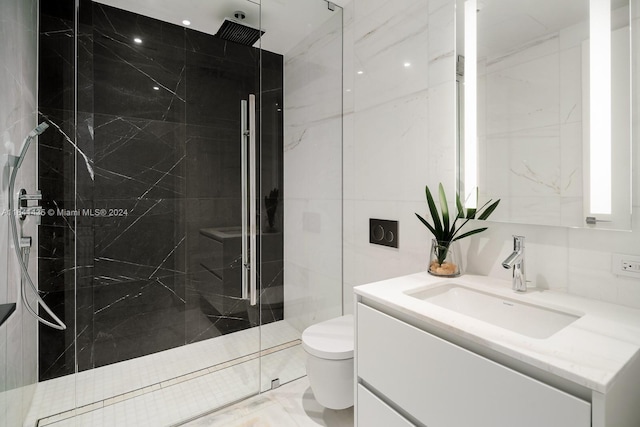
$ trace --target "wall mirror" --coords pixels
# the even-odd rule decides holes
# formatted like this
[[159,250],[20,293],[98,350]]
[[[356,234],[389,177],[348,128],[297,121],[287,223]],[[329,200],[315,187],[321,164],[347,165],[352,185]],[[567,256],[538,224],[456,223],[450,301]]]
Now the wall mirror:
[[481,205],[488,199],[502,199],[500,207],[492,216],[493,221],[525,224],[629,230],[631,225],[631,66],[629,0],[457,0],[457,11],[459,188],[469,205]]

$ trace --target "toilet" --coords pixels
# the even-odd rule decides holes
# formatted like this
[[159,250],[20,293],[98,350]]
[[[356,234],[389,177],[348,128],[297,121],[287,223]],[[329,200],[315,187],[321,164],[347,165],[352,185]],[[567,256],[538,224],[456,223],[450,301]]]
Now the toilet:
[[306,328],[302,334],[302,345],[307,354],[307,362],[306,367],[308,379],[315,398],[319,404],[327,408],[338,410],[349,408],[354,405],[354,328],[353,315],[346,315],[324,321]]

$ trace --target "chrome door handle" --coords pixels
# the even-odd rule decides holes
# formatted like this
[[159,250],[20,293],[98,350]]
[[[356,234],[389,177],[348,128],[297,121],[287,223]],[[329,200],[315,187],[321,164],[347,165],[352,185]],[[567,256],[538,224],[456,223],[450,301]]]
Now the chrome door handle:
[[242,227],[241,240],[242,255],[241,286],[241,299],[249,299],[249,291],[248,274],[250,266],[249,264],[248,227],[247,221],[248,217],[247,182],[247,141],[249,134],[247,127],[247,100],[241,100],[241,131],[240,135],[241,139],[241,209]]
[[249,136],[249,260],[250,264],[249,277],[249,300],[251,306],[255,306],[257,302],[257,227],[256,221],[257,209],[256,203],[257,201],[256,190],[256,135],[255,122],[256,110],[255,95],[250,93],[249,98],[248,124]]
[[254,306],[257,302],[257,227],[256,169],[256,146],[255,117],[256,113],[255,94],[250,94],[248,101],[241,100],[241,150],[242,222],[242,298],[249,300],[250,305]]

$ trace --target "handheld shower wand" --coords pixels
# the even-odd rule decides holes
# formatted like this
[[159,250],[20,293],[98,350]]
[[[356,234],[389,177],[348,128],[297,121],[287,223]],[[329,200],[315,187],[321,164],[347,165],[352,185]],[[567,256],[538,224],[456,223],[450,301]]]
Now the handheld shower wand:
[[[9,212],[11,217],[10,224],[10,228],[16,256],[21,270],[20,290],[23,303],[28,312],[32,315],[40,322],[55,329],[62,330],[66,329],[66,325],[57,317],[41,297],[28,272],[27,263],[29,254],[30,238],[19,238],[17,228],[17,214],[15,210],[14,194],[15,190],[15,182],[17,173],[23,162],[31,142],[35,137],[43,133],[49,126],[46,122],[42,122],[28,134],[24,141],[20,154],[17,158],[13,167],[9,182]],[[36,312],[28,303],[24,289],[24,282],[27,282],[35,296],[36,300],[51,317],[55,323],[53,323],[39,316]]]
[[35,137],[40,135],[50,126],[46,122],[42,122],[28,134],[24,141],[20,154],[14,167],[14,171],[20,168],[25,157],[31,142]]

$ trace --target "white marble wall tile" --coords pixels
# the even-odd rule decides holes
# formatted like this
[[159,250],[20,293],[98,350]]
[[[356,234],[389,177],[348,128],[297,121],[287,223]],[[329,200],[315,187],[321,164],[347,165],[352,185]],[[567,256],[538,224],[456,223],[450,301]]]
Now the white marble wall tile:
[[516,64],[510,67],[494,72],[487,70],[486,79],[486,131],[488,135],[557,124],[560,106],[559,81],[559,55],[555,53],[523,63]]
[[433,1],[429,1],[429,26],[428,30],[429,56],[429,86],[434,87],[445,82],[449,82],[452,74],[456,72],[456,63],[457,61],[454,46],[455,46],[455,3],[451,2],[442,2],[436,9]]
[[[0,154],[17,154],[26,135],[36,124],[37,59],[37,2],[33,0],[24,1],[8,0],[0,3],[0,37],[3,41],[0,45],[0,90],[2,94],[0,101]],[[17,310],[0,329],[0,347],[3,353],[0,362],[0,425],[14,426],[21,425],[29,407],[33,395],[37,372],[36,329],[35,321],[23,310],[19,301]],[[0,230],[0,302],[18,302],[19,276],[15,256],[9,242],[9,237],[7,216],[3,215]],[[35,143],[30,150],[18,176],[17,188],[36,189]],[[0,183],[0,209],[7,209],[7,191],[9,171],[3,156]],[[37,238],[35,238],[31,260],[31,274],[37,273]],[[24,230],[25,235],[37,237],[37,230],[33,224],[26,224]]]
[[[38,36],[37,19],[38,1],[20,1],[19,12],[19,18],[22,25],[23,37],[21,37],[21,65],[23,110],[22,114],[25,119],[22,126],[22,135],[28,134],[37,122],[37,50]],[[32,317],[21,309],[22,354],[20,355],[22,362],[21,405],[20,420],[24,420],[27,414],[34,395],[37,381],[37,359],[38,351],[37,332],[38,324]],[[29,261],[29,273],[37,287],[38,273],[38,249],[39,245],[37,224],[34,218],[28,218],[23,224],[23,234],[32,238],[32,249]],[[38,190],[37,179],[37,159],[36,144],[32,144],[27,157],[21,169],[21,185],[29,191]],[[27,299],[35,306],[34,296]]]
[[583,219],[584,210],[583,199],[581,195],[577,197],[561,197],[560,201],[561,205],[560,212],[561,223],[563,227],[584,227],[584,217]]
[[[509,191],[510,197],[537,196],[554,196],[559,197],[562,193],[560,134],[559,125],[537,128],[510,134],[508,139],[509,151]],[[488,165],[495,170],[505,166],[496,163]]]
[[569,263],[570,279],[570,288],[571,292],[585,297],[612,302],[616,302],[617,292],[617,287],[611,282],[615,279],[611,273],[611,254],[604,250],[583,249],[575,247],[571,247]]
[[[503,52],[497,53],[493,52],[486,57],[486,73],[488,74],[497,72],[517,66],[557,53],[559,49],[559,36],[556,34],[552,34],[528,42],[523,45]],[[480,39],[478,43],[483,42]]]
[[[634,160],[632,171],[632,176],[633,206],[640,206],[640,143],[637,137],[640,133],[640,114],[633,113],[632,116],[632,136],[633,140],[632,153]],[[640,48],[640,18],[634,18],[631,34],[632,58],[631,64],[632,66],[632,88],[637,88],[640,83]],[[632,111],[636,112],[640,111],[640,91],[635,90],[632,95]],[[632,0],[632,16],[636,16],[640,14],[640,0]]]
[[[611,272],[611,254],[616,253],[623,254],[640,255],[640,245],[638,241],[638,233],[640,233],[640,209],[634,206],[632,232],[580,229],[569,229],[571,258],[569,266],[570,290],[574,293],[586,296],[596,294],[601,295],[603,299],[612,302],[617,302],[617,289],[619,284],[634,283],[640,287],[640,280],[631,278],[616,276]],[[619,303],[640,307],[640,300],[623,300]]]
[[532,282],[528,286],[537,286],[544,289],[565,290],[569,287],[567,268],[569,257],[567,230],[562,228],[555,227],[527,226],[511,224],[500,224],[491,222],[481,224],[490,228],[486,231],[463,241],[464,249],[466,253],[466,268],[468,273],[479,274],[509,280],[512,272],[503,268],[501,262],[513,251],[513,234],[525,235],[527,280]]
[[356,155],[354,168],[355,182],[355,198],[359,200],[417,200],[421,197],[428,175],[428,119],[429,91],[421,91],[363,111],[357,111],[354,120],[355,151]]
[[[427,163],[422,156],[422,141],[416,141],[417,149],[411,153],[405,153],[408,157],[415,156],[415,166],[421,173],[411,177],[418,186],[411,200],[425,200],[424,191],[425,184],[429,184],[431,189],[437,188],[438,183],[442,182],[447,194],[452,195],[454,191],[456,179],[456,150],[451,147],[455,147],[456,135],[456,89],[455,76],[450,75],[448,82],[429,88],[428,115],[428,134],[427,147],[428,151]],[[454,199],[449,201],[454,204]]]
[[342,182],[343,130],[341,116],[343,105],[343,73],[340,58],[343,54],[342,43],[343,11],[337,11],[334,16],[285,55],[284,178],[284,219],[285,223],[284,262],[285,318],[301,331],[311,324],[340,314],[342,309],[342,244]]
[[340,200],[311,200],[287,199],[285,245],[287,249],[286,260],[311,269],[322,271],[329,276],[339,278],[340,274],[341,254],[339,248],[342,236],[341,217],[341,211],[342,205]]
[[[561,195],[564,197],[571,197],[582,198],[583,192],[583,159],[582,155],[583,149],[582,130],[582,122],[563,124],[560,127],[560,154],[561,176]],[[563,222],[562,225],[568,225]]]
[[[349,1],[345,6],[343,12],[344,17],[343,46],[343,91],[343,159],[342,164],[343,170],[342,174],[343,178],[343,199],[350,200],[355,197],[354,179],[355,157],[354,120],[355,98],[355,88],[354,39],[355,30],[354,15],[355,9],[353,1]],[[344,215],[345,220],[348,217]]]
[[[344,264],[345,311],[351,312],[353,299],[351,288],[358,284],[425,270],[430,239],[428,231],[415,217],[414,212],[424,213],[426,209],[424,190],[425,183],[435,188],[440,180],[452,189],[454,180],[454,153],[450,149],[449,141],[455,139],[455,64],[453,51],[454,15],[455,1],[416,1],[386,2],[385,8],[378,2],[355,0],[355,21],[354,61],[355,71],[362,70],[362,75],[355,74],[355,89],[353,137],[353,173],[345,169],[345,185],[349,192],[344,201]],[[399,249],[394,249],[369,243],[369,218],[399,220]],[[407,51],[412,52],[410,67],[402,67]],[[351,143],[345,137],[345,148]],[[350,187],[353,180],[353,193]]]
[[[638,239],[640,228],[640,150],[634,151],[633,181],[634,185],[634,220],[632,232],[599,231],[556,227],[489,223],[489,231],[463,241],[467,272],[510,279],[510,271],[503,269],[500,263],[512,251],[512,234],[519,234],[527,236],[527,266],[529,279],[542,288],[564,291],[640,308],[640,280],[617,277],[610,272],[611,253],[640,254]],[[373,134],[367,127],[378,127],[379,116],[364,110],[374,103],[382,104],[391,99],[398,83],[381,80],[375,85],[362,82],[357,83],[355,106],[356,125],[353,134],[355,151],[353,161],[353,179],[359,182],[351,199],[345,201],[345,257],[345,299],[351,296],[348,287],[424,269],[420,261],[428,251],[426,239],[422,242],[421,230],[411,229],[407,238],[406,228],[410,223],[408,201],[399,201],[397,197],[373,198],[374,186],[362,188],[367,181],[359,174],[371,171],[366,167],[357,168],[358,162],[368,162],[372,155],[359,149],[366,146],[362,139]],[[582,105],[573,106],[578,95],[576,71],[579,67],[577,49],[584,38],[586,26],[579,25],[562,31],[559,35],[536,47],[537,52],[523,52],[520,57],[530,60],[554,53],[558,58],[556,68],[558,90],[548,94],[556,104],[554,125],[559,126],[562,151],[558,154],[563,170],[563,181],[567,179],[573,164],[581,161],[572,152],[573,148],[564,142],[578,144]],[[368,244],[368,217],[401,218],[400,249],[396,252]],[[455,125],[453,113],[443,113],[430,103],[426,109],[428,116],[428,146],[441,145],[437,150],[454,159],[454,140],[437,140],[430,135],[445,134]],[[362,29],[358,34],[365,34],[370,30],[378,28],[376,36],[385,37],[380,18],[383,3],[355,0],[355,23]],[[562,195],[558,214],[564,218],[581,211],[581,200],[572,196],[582,190],[571,185]],[[396,148],[405,139],[400,126],[382,125],[386,136]],[[429,11],[437,11],[451,0],[429,1]],[[493,65],[492,70],[509,65],[518,55],[512,55]],[[394,194],[402,194],[404,185],[416,186],[425,182],[397,183]],[[403,148],[421,156],[424,148],[404,143]],[[359,56],[362,45],[355,42],[354,64],[364,63]],[[515,209],[508,200],[503,200],[500,210]],[[446,179],[448,174],[437,172],[436,181]],[[486,152],[483,156],[499,154],[501,147],[496,146],[493,153]],[[388,194],[393,194],[393,185],[383,186]],[[428,157],[429,168],[440,163]],[[639,3],[634,0],[635,14],[640,14]],[[388,80],[398,75],[386,69]],[[633,34],[633,42],[640,40],[640,31]],[[633,69],[640,70],[637,53]],[[638,128],[638,115],[634,119],[634,130]],[[390,39],[397,40],[400,34],[390,34]],[[433,69],[423,75],[429,79]],[[573,226],[566,218],[562,224]],[[414,249],[405,251],[405,243]],[[634,101],[636,107],[639,98],[636,93]],[[579,177],[574,183],[582,185]],[[479,98],[483,99],[481,85]],[[634,139],[634,149],[639,142]],[[499,211],[492,218],[499,218]],[[347,310],[351,303],[344,303]],[[376,18],[368,22],[370,15]],[[351,173],[345,169],[345,177]]]
[[345,314],[353,311],[352,303],[353,299],[353,293],[352,289],[356,284],[356,278],[358,273],[358,269],[355,263],[356,255],[356,225],[355,210],[357,202],[353,200],[347,200],[345,199],[343,203],[343,225],[344,229],[343,238],[343,297]]
[[340,197],[342,186],[341,162],[342,148],[342,129],[338,120],[333,119],[325,121],[319,124],[310,125],[296,129],[286,128],[285,141],[285,181],[286,197],[299,198],[335,199]]
[[559,31],[559,48],[562,50],[578,47],[579,48],[584,40],[588,39],[589,31],[589,25],[588,21],[584,21],[568,27],[564,28]]
[[582,55],[581,45],[576,47],[560,51],[559,77],[560,79],[559,87],[560,93],[560,123],[563,124],[583,121],[582,120]]
[[486,60],[482,59],[479,59],[477,65],[477,103],[478,107],[476,112],[477,122],[476,126],[477,130],[477,136],[480,138],[488,134],[486,128],[487,116],[486,108],[487,102],[487,88],[486,65]]
[[640,230],[640,209],[635,207],[633,231],[629,232],[509,224],[489,223],[489,230],[481,235],[470,238],[465,243],[467,270],[472,273],[488,275],[492,277],[508,278],[499,263],[510,253],[512,246],[511,234],[525,235],[526,241],[527,263],[527,277],[539,286],[555,290],[567,291],[577,295],[640,308],[639,292],[640,280],[626,277],[615,276],[611,271],[611,257],[613,253],[632,254],[639,255],[640,251],[637,235]]
[[285,319],[297,330],[302,331],[312,324],[341,315],[342,311],[342,296],[341,280],[337,280],[324,274],[320,271],[312,270],[289,261],[285,261],[285,282],[288,286],[285,304]]
[[[384,2],[384,7],[379,7],[379,2],[360,2],[356,4],[354,52],[356,71],[364,74],[356,74],[356,108],[359,110],[426,89],[428,82],[428,66],[429,58],[427,53],[428,39],[428,2],[420,0],[402,0],[395,2]],[[404,63],[410,63],[410,67],[405,67]]]
[[[509,138],[496,136],[491,138],[479,138],[478,162],[479,168],[479,193],[486,198],[503,198],[508,201],[509,189],[509,179],[511,174],[509,169],[504,167],[496,168],[495,165],[507,165],[510,161],[510,145],[511,141]],[[500,210],[495,212],[500,215]]]
[[513,196],[509,197],[509,216],[510,220],[514,220],[521,224],[542,224],[550,226],[554,226],[561,223],[561,201],[560,197],[548,196]]
[[[7,408],[10,402],[9,398],[9,393],[5,385],[7,381],[6,376],[7,355],[5,351],[0,351],[0,427],[8,427],[7,422]],[[7,328],[3,326],[0,330],[0,342],[3,346],[2,349],[6,348],[7,336]],[[11,402],[11,403],[15,404],[15,402]]]
[[[353,245],[355,268],[355,276],[354,280],[356,284],[366,283],[412,273],[424,270],[428,262],[427,258],[431,237],[428,231],[415,216],[415,212],[423,214],[427,211],[426,202],[410,201],[397,201],[393,203],[386,201],[356,201],[354,208],[355,228],[355,239]],[[399,221],[398,239],[400,248],[391,248],[369,243],[369,218],[381,218]]]

